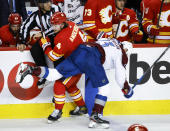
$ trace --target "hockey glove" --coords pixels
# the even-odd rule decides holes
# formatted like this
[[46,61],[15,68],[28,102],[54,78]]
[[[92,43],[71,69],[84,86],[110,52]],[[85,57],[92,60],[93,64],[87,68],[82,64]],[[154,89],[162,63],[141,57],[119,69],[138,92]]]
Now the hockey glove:
[[129,86],[125,87],[122,89],[122,91],[124,95],[124,97],[128,98],[132,97],[133,93],[133,89]]
[[33,34],[32,38],[31,36],[28,42],[29,45],[33,45],[41,38],[36,37],[35,38]]
[[148,33],[153,36],[159,35],[159,33],[160,29],[155,25],[152,25],[148,27]]
[[135,41],[140,42],[142,40],[143,36],[143,32],[140,30],[132,34],[132,36],[134,40]]
[[51,43],[47,41],[46,37],[44,40],[43,36],[40,40],[40,46],[43,48],[44,52],[46,48],[51,45]]

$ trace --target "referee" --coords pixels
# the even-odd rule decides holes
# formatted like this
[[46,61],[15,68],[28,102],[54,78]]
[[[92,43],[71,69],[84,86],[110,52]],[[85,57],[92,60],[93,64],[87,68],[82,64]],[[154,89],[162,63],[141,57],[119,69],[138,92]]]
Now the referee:
[[[54,12],[59,11],[60,11],[60,9],[57,5],[53,5],[51,1],[52,0],[36,0],[38,4],[39,10],[36,11],[31,14],[23,23],[20,29],[20,34],[21,44],[18,44],[17,47],[18,50],[23,51],[26,47],[26,40],[27,42],[29,35],[30,37],[30,31],[36,27],[37,27],[42,31],[38,33],[33,35],[33,39],[39,39],[43,36],[42,32],[51,39],[51,41],[53,40],[53,38],[55,35],[52,29],[51,28],[49,21],[50,21],[50,18]],[[37,66],[47,66],[45,59],[44,53],[42,48],[39,45],[39,41],[37,41],[32,47],[30,50],[32,56]],[[44,79],[40,79],[37,84],[39,86],[45,83],[46,80]]]

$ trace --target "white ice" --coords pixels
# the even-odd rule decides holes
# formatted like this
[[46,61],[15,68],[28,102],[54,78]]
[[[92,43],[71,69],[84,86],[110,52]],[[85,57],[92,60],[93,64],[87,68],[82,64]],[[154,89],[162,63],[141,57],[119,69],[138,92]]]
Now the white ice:
[[47,119],[43,118],[39,119],[0,119],[0,131],[94,131],[127,131],[128,127],[133,124],[141,124],[148,128],[149,131],[170,131],[170,115],[120,115],[116,115],[112,116],[108,116],[104,117],[106,119],[110,121],[111,122],[110,127],[109,129],[92,129],[88,128],[89,119],[88,118],[83,116],[77,117],[64,117],[59,120],[59,121],[52,124],[47,124]]

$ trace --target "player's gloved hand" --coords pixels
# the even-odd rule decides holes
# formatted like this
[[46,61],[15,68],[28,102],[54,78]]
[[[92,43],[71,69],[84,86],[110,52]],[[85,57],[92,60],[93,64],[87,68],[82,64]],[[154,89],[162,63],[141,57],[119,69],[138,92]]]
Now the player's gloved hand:
[[119,15],[117,14],[113,14],[112,20],[114,24],[118,24],[119,22]]
[[51,43],[47,41],[47,38],[43,38],[43,36],[40,40],[40,45],[43,49],[44,51],[49,45],[50,47]]
[[140,30],[138,30],[138,31],[132,34],[132,36],[134,40],[135,41],[139,42],[142,41],[143,36],[143,32]]
[[149,28],[148,29],[149,34],[154,36],[159,35],[159,33],[160,29],[155,25],[151,25],[153,26],[149,26],[151,27]]
[[124,51],[125,49],[126,54],[130,54],[131,53],[133,48],[133,44],[131,42],[127,41],[122,41],[124,42],[121,42],[123,46]]
[[99,32],[96,38],[96,40],[98,40],[102,38],[109,38],[109,37],[104,31],[100,31],[102,32]]
[[132,97],[133,93],[133,89],[129,86],[127,86],[123,88],[122,91],[124,95],[124,97],[128,98]]
[[41,38],[37,37],[34,37],[34,35],[31,37],[30,38],[27,44],[32,45],[33,45]]

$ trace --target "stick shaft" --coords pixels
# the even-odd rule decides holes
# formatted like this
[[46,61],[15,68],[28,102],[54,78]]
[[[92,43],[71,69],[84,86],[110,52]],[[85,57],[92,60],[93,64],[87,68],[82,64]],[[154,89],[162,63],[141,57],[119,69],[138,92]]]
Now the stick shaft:
[[[165,0],[162,0],[160,8],[159,15],[157,22],[157,25],[155,26],[159,27],[159,25],[161,14],[164,1]],[[154,36],[153,41],[154,45],[155,43],[155,37],[157,36]]]

